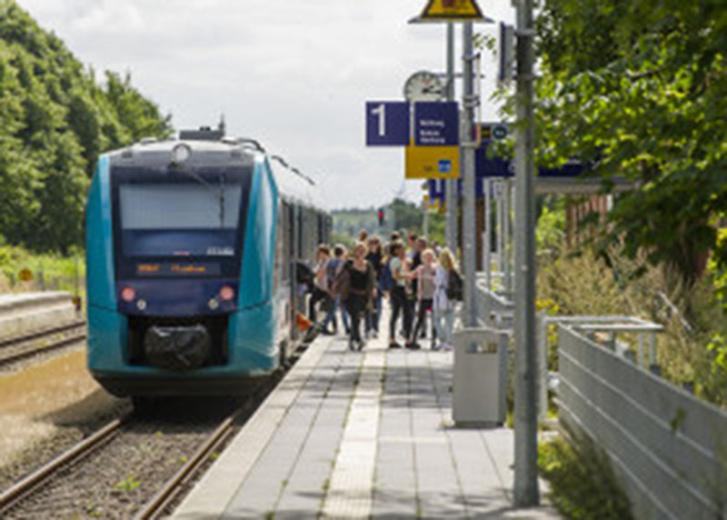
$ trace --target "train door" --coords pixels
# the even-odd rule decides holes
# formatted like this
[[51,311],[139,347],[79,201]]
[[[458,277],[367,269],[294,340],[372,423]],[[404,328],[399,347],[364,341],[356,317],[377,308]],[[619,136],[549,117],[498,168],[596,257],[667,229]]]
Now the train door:
[[290,287],[290,275],[288,263],[289,254],[287,250],[289,249],[289,224],[287,218],[288,207],[287,203],[281,201],[278,207],[275,255],[274,284],[274,302],[277,325],[276,336],[276,344],[280,349],[281,364],[287,356],[290,345],[291,314]]
[[287,237],[288,249],[286,257],[290,282],[290,316],[291,320],[290,335],[293,341],[297,340],[299,336],[296,317],[298,310],[299,302],[296,266],[299,248],[299,224],[298,207],[292,204],[288,206],[288,213],[287,217],[288,225],[288,233]]

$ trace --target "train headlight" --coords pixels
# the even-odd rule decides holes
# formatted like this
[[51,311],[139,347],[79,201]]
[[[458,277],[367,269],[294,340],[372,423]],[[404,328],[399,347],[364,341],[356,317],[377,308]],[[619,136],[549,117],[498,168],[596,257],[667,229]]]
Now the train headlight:
[[122,300],[128,303],[132,302],[135,298],[136,297],[135,290],[131,287],[127,287],[123,288],[120,294]]
[[226,301],[231,301],[235,297],[235,293],[233,288],[229,286],[224,286],[220,289],[219,294],[219,296],[221,300]]
[[181,164],[188,160],[191,155],[191,149],[188,145],[184,144],[177,144],[172,150],[172,161],[177,164]]
[[211,298],[208,303],[209,308],[212,310],[216,310],[219,306],[219,302],[215,298]]
[[138,310],[143,311],[145,310],[147,306],[147,302],[143,299],[139,299],[137,302],[137,306]]

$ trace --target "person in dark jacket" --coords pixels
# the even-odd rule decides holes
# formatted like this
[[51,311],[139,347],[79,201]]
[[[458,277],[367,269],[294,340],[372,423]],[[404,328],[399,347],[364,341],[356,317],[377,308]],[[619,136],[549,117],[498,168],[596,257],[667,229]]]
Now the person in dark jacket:
[[367,339],[371,334],[374,338],[378,338],[380,318],[382,307],[382,292],[379,285],[383,264],[383,255],[382,246],[379,238],[375,235],[368,238],[368,252],[365,259],[372,265],[375,275],[375,292],[372,304],[372,310],[366,314],[366,335]]
[[373,266],[366,260],[367,248],[366,243],[358,243],[353,250],[352,258],[345,263],[336,281],[336,290],[344,304],[350,316],[351,322],[349,341],[349,350],[362,350],[365,345],[361,335],[361,323],[364,319],[366,314],[371,307],[375,289],[375,272]]

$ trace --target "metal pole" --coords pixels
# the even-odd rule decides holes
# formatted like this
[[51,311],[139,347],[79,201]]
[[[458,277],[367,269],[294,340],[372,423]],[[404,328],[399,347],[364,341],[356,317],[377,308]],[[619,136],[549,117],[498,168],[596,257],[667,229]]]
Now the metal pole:
[[[445,181],[446,226],[446,242],[450,250],[456,253],[458,246],[458,225],[457,218],[458,212],[457,179]],[[455,101],[455,44],[454,23],[448,23],[447,26],[447,100],[451,101]]]
[[491,181],[488,179],[484,179],[483,182],[484,198],[485,202],[484,207],[485,219],[484,221],[485,237],[483,241],[484,261],[484,268],[486,275],[486,282],[488,291],[492,291],[492,277],[491,266],[492,262],[491,255],[491,247],[492,225],[490,216],[491,212]]
[[502,234],[503,246],[502,250],[503,258],[503,292],[509,300],[512,298],[512,274],[511,263],[512,259],[511,255],[512,251],[511,224],[511,194],[512,190],[510,180],[504,180],[503,203],[503,227]]
[[[503,181],[499,181],[495,184],[496,188],[495,193],[496,215],[496,255],[497,259],[496,266],[500,277],[499,280],[502,286],[503,279],[502,275],[503,271],[503,216],[502,199]],[[501,286],[499,290],[503,290]]]
[[537,377],[535,299],[535,247],[534,232],[535,226],[534,169],[534,48],[533,0],[520,0],[517,7],[517,87],[516,96],[517,114],[516,147],[516,183],[515,316],[514,331],[516,354],[515,400],[515,453],[514,502],[517,507],[527,507],[539,504],[539,492],[537,476]]
[[422,201],[423,223],[423,233],[425,237],[429,238],[429,214],[428,201]]
[[465,22],[463,28],[463,63],[464,80],[463,97],[464,119],[462,127],[463,191],[463,257],[465,289],[464,300],[464,325],[470,327],[478,326],[477,303],[475,296],[476,278],[476,205],[475,153],[473,129],[475,122],[475,109],[479,101],[475,95],[474,82],[474,67],[473,26],[471,22]]

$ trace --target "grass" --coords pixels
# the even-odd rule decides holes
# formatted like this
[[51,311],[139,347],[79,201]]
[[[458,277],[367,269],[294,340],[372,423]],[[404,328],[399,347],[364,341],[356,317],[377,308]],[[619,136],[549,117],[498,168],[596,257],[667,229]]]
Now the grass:
[[[77,290],[83,296],[85,281],[85,267],[83,253],[79,252],[66,257],[53,254],[35,254],[19,247],[0,245],[0,292],[25,292],[43,290],[63,290],[75,295]],[[32,275],[32,279],[28,281],[22,281],[20,273],[27,270]]]
[[549,483],[551,490],[550,500],[564,517],[574,520],[628,520],[632,518],[629,500],[619,485],[606,455],[587,439],[582,437],[576,437],[572,445],[562,437],[558,437],[551,441],[540,445],[539,450],[538,463],[541,474]]
[[130,492],[135,490],[140,487],[141,483],[140,481],[136,479],[133,475],[129,475],[123,480],[117,483],[114,487],[117,490],[125,492]]

